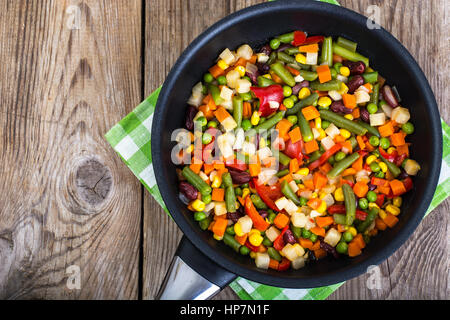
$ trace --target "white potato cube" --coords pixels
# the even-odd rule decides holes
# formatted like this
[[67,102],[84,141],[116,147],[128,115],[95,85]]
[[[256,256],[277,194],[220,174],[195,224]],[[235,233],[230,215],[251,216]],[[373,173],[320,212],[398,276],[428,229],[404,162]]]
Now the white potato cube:
[[289,203],[288,199],[286,197],[282,197],[278,199],[275,202],[275,204],[280,211],[284,209],[285,209],[285,208]]
[[288,200],[288,201],[284,208],[288,213],[290,215],[295,214],[293,213],[297,212],[298,208],[292,200]]
[[299,83],[305,80],[304,79],[300,74],[298,75],[294,78],[295,82]]
[[358,104],[360,104],[365,103],[370,101],[370,96],[368,92],[361,90],[359,90],[354,93],[357,105]]
[[237,124],[233,117],[229,116],[221,122],[222,125],[225,131],[230,131],[236,128],[237,126]]
[[269,240],[273,242],[279,236],[281,232],[274,226],[271,226],[270,228],[266,230],[265,234]]
[[306,64],[309,65],[317,65],[318,57],[318,52],[314,52],[314,53],[309,52],[307,53],[306,54]]
[[246,60],[250,60],[253,54],[253,49],[247,44],[243,44],[245,45],[242,45],[238,48],[236,53],[238,57],[241,57],[245,59]]
[[230,88],[235,88],[236,86],[237,80],[241,77],[238,71],[236,70],[231,70],[226,74],[227,84]]
[[330,90],[332,91],[328,91],[328,95],[335,101],[337,101],[342,100],[342,96],[339,92],[335,90]]
[[305,226],[307,222],[307,218],[304,213],[298,212],[296,212],[292,214],[291,219],[292,224],[296,227],[302,228],[305,227]]
[[227,48],[218,56],[223,60],[224,60],[226,64],[230,65],[234,63],[236,60],[236,58],[234,54]]
[[250,81],[246,79],[238,79],[236,82],[236,91],[239,93],[246,93],[250,91],[250,88],[252,85]]
[[335,144],[333,140],[330,136],[328,136],[326,137],[321,140],[321,143],[325,150],[328,150],[334,146]]
[[232,98],[233,92],[234,91],[226,86],[223,86],[220,93],[220,97],[225,100],[228,101],[230,101]]
[[257,252],[255,258],[255,263],[257,268],[264,269],[268,269],[270,261],[270,257],[269,257],[268,253]]
[[332,228],[327,231],[327,232],[324,239],[324,242],[334,247],[338,244],[341,238],[341,233],[336,230],[337,229]]
[[394,108],[391,115],[392,120],[400,124],[404,124],[408,122],[410,118],[410,113],[408,109],[401,107],[396,107],[398,108]]
[[251,231],[253,224],[253,222],[250,217],[246,215],[238,219],[237,223],[239,223],[241,227],[241,229],[243,233],[247,233]]
[[325,133],[333,139],[334,139],[334,137],[340,134],[340,130],[332,123],[326,128],[328,129],[325,129]]
[[224,201],[216,201],[218,202],[213,202],[215,203],[214,208],[214,214],[218,216],[219,216],[223,215],[227,213],[226,204]]
[[303,257],[297,257],[296,259],[292,261],[291,265],[293,269],[297,270],[303,268],[305,265],[305,258]]
[[269,56],[264,53],[258,53],[257,55],[257,59],[259,63],[265,63],[269,60]]
[[292,181],[288,183],[290,184],[288,184],[290,188],[291,188],[294,193],[296,193],[299,189],[299,188],[295,181],[294,180]]
[[384,113],[377,113],[375,114],[370,114],[369,118],[370,120],[370,125],[373,126],[380,126],[386,123],[386,117]]

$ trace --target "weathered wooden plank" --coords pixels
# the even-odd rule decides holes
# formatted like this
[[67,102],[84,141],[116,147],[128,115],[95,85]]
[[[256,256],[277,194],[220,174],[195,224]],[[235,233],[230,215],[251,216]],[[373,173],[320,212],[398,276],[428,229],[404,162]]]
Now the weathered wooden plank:
[[[138,297],[138,263],[141,204],[141,188],[138,182],[113,151],[104,138],[104,134],[140,101],[141,1],[83,1],[1,1],[0,6],[1,77],[0,86],[0,160],[2,164],[0,188],[0,299],[133,299]],[[70,279],[78,269],[80,277],[80,287]]]

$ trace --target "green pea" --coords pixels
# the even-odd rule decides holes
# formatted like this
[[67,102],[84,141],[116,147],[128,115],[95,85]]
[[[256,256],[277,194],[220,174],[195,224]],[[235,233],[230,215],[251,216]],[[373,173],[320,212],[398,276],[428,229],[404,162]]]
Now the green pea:
[[249,119],[244,119],[241,124],[242,127],[244,131],[247,131],[252,128],[252,125]]
[[346,254],[348,251],[348,247],[347,243],[343,242],[339,242],[337,246],[336,247],[336,251],[341,254]]
[[250,82],[251,82],[251,81],[250,77],[246,76],[243,76],[242,79],[247,80]]
[[367,111],[371,114],[375,114],[378,110],[378,109],[377,105],[373,103],[369,103],[367,106]]
[[226,228],[226,233],[227,233],[233,236],[235,235],[234,226],[235,225],[232,225]]
[[333,79],[335,79],[337,77],[338,73],[333,67],[331,70],[330,68],[330,72]]
[[249,186],[249,184],[247,183],[243,184],[240,186],[243,188],[248,188]]
[[341,66],[342,68],[342,63],[337,62],[337,63],[334,64],[333,67],[337,72],[338,74],[340,71]]
[[388,138],[384,137],[380,139],[380,146],[382,149],[386,149],[389,148],[390,144],[390,142]]
[[344,152],[340,151],[334,155],[336,156],[334,157],[336,162],[338,162],[342,160],[346,157],[346,154]]
[[244,255],[248,255],[250,253],[250,249],[249,248],[245,246],[241,246],[239,250],[240,254]]
[[376,202],[377,198],[377,194],[373,191],[368,191],[367,195],[366,196],[368,201],[371,202]]
[[289,98],[285,98],[283,101],[283,105],[288,109],[292,108],[294,105],[294,104],[293,100]]
[[208,94],[208,90],[207,86],[203,85],[202,86],[202,93],[203,95],[207,95]]
[[217,79],[217,81],[219,85],[225,85],[227,84],[227,80],[225,76],[221,75],[223,76],[219,76]]
[[324,130],[328,128],[329,127],[331,123],[330,122],[326,120],[322,120],[322,124],[321,125],[322,129],[324,129]]
[[268,218],[269,222],[272,224],[273,224],[275,217],[276,219],[277,214],[276,214],[272,212],[273,213],[269,213]]
[[212,139],[212,135],[210,133],[206,132],[204,134],[203,132],[202,139],[202,143],[206,145],[207,144],[211,143]]
[[297,95],[292,95],[291,94],[290,99],[292,99],[294,103],[298,102],[298,100],[299,100]]
[[358,202],[360,208],[364,210],[368,208],[368,203],[369,203],[367,199],[365,198],[360,198]]
[[202,116],[198,118],[197,117],[196,122],[199,122],[202,127],[206,126],[208,121],[207,120],[204,116]]
[[285,85],[284,87],[283,85],[283,95],[286,97],[288,97],[292,95],[292,88],[289,86]]
[[384,105],[387,105],[387,102],[384,100],[380,100],[378,104],[381,109]]
[[351,232],[347,231],[345,231],[342,236],[342,237],[345,242],[349,242],[353,240],[353,236]]
[[303,229],[302,232],[302,237],[306,239],[309,239],[312,233],[310,233],[312,232],[306,229]]
[[300,205],[303,206],[307,204],[308,200],[308,199],[304,197],[300,197]]
[[412,134],[414,131],[414,125],[412,123],[408,122],[404,124],[403,124],[401,128],[402,128],[403,131],[407,134]]
[[212,120],[208,122],[207,125],[208,128],[217,128],[218,125],[216,121]]
[[235,195],[240,196],[242,196],[243,192],[241,188],[237,187],[236,189],[235,187]]
[[372,172],[376,172],[375,173],[380,171],[381,169],[378,163],[376,162],[372,162],[370,165],[370,170],[371,168]]
[[376,136],[372,136],[369,138],[369,142],[372,146],[377,147],[379,145],[380,141],[380,139]]
[[265,236],[262,243],[265,247],[269,247],[273,245],[272,241],[271,241],[266,237],[268,236]]
[[294,125],[297,124],[298,120],[297,116],[295,115],[291,115],[287,117],[287,120]]
[[204,204],[208,204],[212,201],[212,197],[211,194],[204,194],[206,195],[202,195],[202,202],[206,203]]
[[271,40],[269,44],[271,48],[271,49],[275,50],[278,49],[281,43],[279,39],[275,38]]
[[313,243],[317,241],[318,236],[316,234],[312,233],[311,234],[309,238]]
[[210,73],[206,73],[203,78],[203,80],[207,83],[211,83],[214,79],[214,78]]
[[201,221],[205,219],[206,218],[206,214],[203,212],[195,212],[194,217],[195,220],[197,221]]
[[248,101],[253,99],[253,98],[250,92],[246,92],[248,93],[241,93],[240,95],[244,101]]
[[385,179],[385,173],[381,172],[383,171],[379,171],[375,173],[375,177],[383,179],[384,177]]

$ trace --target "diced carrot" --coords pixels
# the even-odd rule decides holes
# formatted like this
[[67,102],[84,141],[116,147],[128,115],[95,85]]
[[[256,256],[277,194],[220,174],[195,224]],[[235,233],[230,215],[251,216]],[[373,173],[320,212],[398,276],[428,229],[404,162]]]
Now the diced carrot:
[[279,262],[277,260],[271,259],[269,261],[269,268],[276,270],[278,270]]
[[212,230],[215,235],[221,237],[223,236],[228,225],[228,219],[222,218],[218,218],[215,222],[213,227]]
[[360,109],[357,107],[353,109],[352,114],[353,118],[356,119],[360,117]]
[[388,181],[384,179],[375,177],[374,176],[371,180],[371,184],[378,186],[386,186],[388,185]]
[[399,146],[397,146],[397,149],[398,155],[402,155],[405,154],[408,158],[409,156],[409,148],[407,143],[404,144]]
[[374,229],[371,229],[368,233],[369,236],[373,236],[377,235],[378,231],[378,229],[376,228],[372,228]]
[[214,201],[224,201],[224,199],[225,189],[221,188],[213,188],[211,198]]
[[243,66],[245,67],[247,63],[247,60],[242,57],[240,57],[236,62],[233,67],[234,67],[233,69],[238,66]]
[[290,219],[289,217],[282,213],[278,213],[274,220],[275,227],[276,226],[280,229],[282,229],[289,223]]
[[257,55],[255,54],[254,53],[248,61],[249,63],[254,64],[256,63],[257,59]]
[[353,190],[356,196],[357,196],[360,198],[361,198],[365,197],[369,189],[368,184],[361,181],[358,182],[354,184],[356,185],[353,186]]
[[342,95],[343,102],[346,108],[354,109],[356,106],[356,97],[354,95],[346,93]]
[[209,101],[213,99],[211,94],[209,94],[205,96],[202,101],[203,104],[208,104]]
[[243,107],[243,118],[245,119],[249,119],[251,117],[252,113],[252,108],[250,103],[248,102],[244,102]]
[[228,112],[224,107],[220,106],[214,113],[215,117],[219,120],[218,121],[222,123],[224,120],[231,116]]
[[339,63],[337,62],[341,63],[343,62],[343,58],[339,55],[335,54],[333,54],[333,63]]
[[317,226],[321,227],[322,228],[330,225],[334,223],[334,221],[333,217],[329,216],[324,217],[320,216],[319,216],[315,218],[315,219]]
[[215,65],[209,69],[209,72],[215,79],[219,77],[220,76],[225,74],[224,70],[222,69],[216,64],[217,65]]
[[307,205],[313,209],[315,210],[319,208],[322,202],[322,200],[318,198],[312,198],[308,200]]
[[334,137],[334,142],[337,143],[343,143],[347,140],[341,135],[339,134]]
[[303,183],[307,189],[314,190],[314,186],[313,179],[308,179],[310,180],[304,180]]
[[279,111],[286,111],[287,109],[284,104],[280,104]]
[[402,181],[395,179],[388,182],[392,190],[394,196],[398,196],[404,194],[406,191],[406,189]]
[[375,225],[377,229],[382,231],[386,229],[387,227],[387,226],[381,218],[376,218],[375,221]]
[[317,226],[316,226],[312,228],[311,227],[310,231],[318,236],[326,237],[325,236],[325,229]]
[[355,257],[361,254],[362,253],[361,249],[358,245],[358,244],[354,242],[350,242],[348,246],[348,253],[349,257]]
[[267,248],[263,245],[261,244],[258,248],[258,252],[259,252],[263,253],[267,251]]
[[203,165],[203,163],[201,162],[198,163],[198,160],[197,163],[191,163],[189,167],[191,170],[197,174],[199,174],[199,172],[200,172]]
[[390,189],[389,185],[387,186],[378,186],[377,189],[379,192],[380,193],[387,195],[391,194],[390,193]]
[[199,107],[199,111],[201,111],[205,117],[209,120],[211,120],[214,116],[213,109],[212,111],[208,105],[203,105]]
[[220,161],[218,160],[213,162],[214,169],[219,171],[223,171],[227,170],[224,163],[222,162],[224,161]]
[[337,231],[342,233],[346,231],[347,229],[347,227],[345,225],[339,224],[337,226]]
[[308,106],[304,108],[301,111],[307,121],[313,120],[314,119],[320,117],[320,114],[316,108],[317,107],[312,106]]
[[206,175],[209,175],[214,169],[214,165],[212,164],[204,163],[204,165],[203,169]]
[[365,87],[368,91],[368,93],[372,93],[373,89],[372,91],[372,85],[370,83],[366,83],[362,86]]
[[332,78],[329,66],[325,64],[326,65],[321,65],[317,66],[316,71],[318,75],[319,81],[321,83],[323,83],[331,80]]
[[327,254],[325,250],[320,248],[316,250],[314,250],[314,255],[316,259],[320,259],[326,256]]
[[363,169],[363,157],[361,156],[352,164],[352,168],[357,172]]
[[242,236],[235,235],[235,240],[242,245],[244,245],[247,239],[248,235],[248,233],[246,233]]
[[279,76],[274,73],[275,72],[270,71],[269,73],[271,76],[273,81],[277,83],[278,84],[283,84],[284,82]]
[[343,178],[344,177],[347,176],[354,175],[356,174],[356,170],[353,168],[349,168],[345,169],[342,173]]
[[318,241],[314,242],[313,246],[311,247],[311,251],[312,250],[314,251],[319,249],[320,247],[320,240],[316,240]]
[[289,183],[294,180],[291,174],[291,173],[288,174],[279,179],[279,183],[283,182],[284,180],[288,183]]
[[292,143],[295,143],[301,140],[302,138],[301,134],[300,127],[297,127],[292,130],[288,132],[288,134],[290,138]]
[[297,158],[292,158],[294,159],[290,160],[289,166],[289,170],[291,174],[297,172],[299,169],[299,163]]
[[391,136],[394,132],[394,128],[391,121],[389,121],[383,125],[378,127],[378,130],[381,136],[383,137],[387,137]]
[[397,147],[405,144],[405,136],[403,132],[397,132],[399,133],[395,133],[390,136],[391,141],[392,145],[396,146]]
[[362,235],[363,234],[359,233],[353,238],[352,242],[355,242],[361,249],[365,248],[366,245]]
[[361,150],[364,150],[366,146],[364,141],[362,137],[360,136],[356,136],[356,139],[359,146]]
[[320,169],[319,167],[320,171],[324,173],[325,174],[327,174],[332,168],[331,164],[328,162],[327,162],[321,166],[320,165]]
[[299,72],[298,70],[287,65],[285,67],[292,75],[296,76],[300,74],[300,70]]
[[305,143],[304,145],[306,153],[309,154],[320,149],[319,148],[317,141],[314,139],[310,141]]
[[365,141],[366,149],[370,152],[371,152],[375,150],[375,148],[367,141],[366,143]]
[[279,136],[280,137],[284,139],[285,141],[288,140],[289,136],[288,133],[293,124],[291,122],[286,119],[282,119],[282,120],[278,122],[276,126],[276,130],[278,130]]
[[328,178],[324,175],[319,172],[315,172],[313,176],[313,180],[315,189],[320,189],[326,186],[327,182],[328,182]]
[[276,164],[277,162],[277,158],[275,157],[268,157],[266,158],[261,161],[264,166],[265,167],[269,168]]
[[310,249],[310,251],[313,246],[313,242],[309,239],[301,238],[299,240],[300,247],[301,246],[306,249]]
[[342,143],[342,148],[346,149],[346,151],[347,149],[349,154],[353,152],[353,149],[350,141],[348,140],[344,141]]
[[305,52],[314,53],[319,51],[319,47],[317,43],[313,43],[315,44],[312,44],[301,46],[298,48],[299,52]]
[[249,172],[252,177],[258,176],[258,175],[261,171],[261,166],[259,162],[255,162],[257,163],[250,163],[249,166]]
[[397,223],[399,221],[397,217],[389,213],[388,212],[386,216],[383,220],[384,223],[391,228],[393,228]]

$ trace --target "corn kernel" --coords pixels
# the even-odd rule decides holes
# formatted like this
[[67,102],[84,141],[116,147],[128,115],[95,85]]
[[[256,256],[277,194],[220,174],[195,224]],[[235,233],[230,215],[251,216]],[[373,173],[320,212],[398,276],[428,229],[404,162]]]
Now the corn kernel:
[[222,59],[220,59],[217,63],[218,67],[222,69],[223,70],[227,69],[230,66]]
[[238,71],[238,73],[239,73],[241,77],[245,76],[246,72],[246,68],[243,66],[237,66],[234,70]]
[[315,124],[315,128],[317,129],[321,129],[321,127],[322,121],[320,117],[314,119]]
[[324,213],[326,211],[327,207],[327,206],[326,202],[322,200],[320,206],[315,210],[320,213]]
[[344,137],[345,139],[349,139],[351,137],[351,133],[348,130],[344,129],[340,129],[340,135]]
[[334,197],[336,201],[344,201],[344,197],[342,188],[340,187],[341,188],[337,188],[334,193]]
[[242,193],[242,198],[245,199],[250,192],[249,188],[243,188]]
[[347,231],[349,231],[352,235],[354,238],[357,234],[357,230],[353,227],[349,227]]
[[366,162],[367,165],[369,165],[378,158],[374,155],[369,155],[371,156],[367,157]]
[[297,185],[300,190],[302,190],[306,188],[304,185],[305,184],[299,184]]
[[396,148],[392,147],[391,147],[389,149],[388,147],[387,153],[390,154],[392,154],[395,150],[396,152]]
[[310,90],[307,88],[305,87],[303,88],[299,91],[298,96],[299,99],[303,99],[307,97],[311,94]]
[[215,234],[214,233],[213,238],[219,241],[221,241],[223,238],[223,236],[219,236]]
[[393,201],[393,205],[397,207],[401,207],[402,203],[402,198],[400,197],[394,197]]
[[348,92],[349,89],[347,85],[343,82],[342,81],[340,90],[338,90],[338,93],[342,95]]
[[256,234],[255,233],[260,235],[261,233],[258,229],[254,229],[254,228],[250,230],[249,235],[250,237],[252,234]]
[[387,209],[385,210],[395,216],[398,216],[396,215],[400,214],[401,209],[393,205],[389,204],[390,205],[387,205],[385,209]]
[[378,214],[381,219],[383,220],[385,219],[387,215],[385,211],[383,210],[379,210]]
[[340,67],[339,71],[342,76],[348,77],[350,74],[350,69],[347,67],[344,66]]
[[376,203],[372,202],[370,202],[368,206],[369,208],[370,209],[375,208],[380,209],[380,208]]
[[263,238],[260,234],[254,233],[249,236],[249,241],[253,246],[257,246],[261,245],[262,242],[264,238]]
[[214,188],[219,188],[221,186],[222,182],[222,180],[220,176],[216,175],[216,177],[215,175],[212,181],[211,187]]
[[302,168],[300,169],[295,173],[300,175],[307,176],[309,173],[309,168]]
[[268,79],[272,79],[271,75],[270,74],[266,74],[262,76],[266,78]]
[[354,118],[352,114],[348,114],[344,115],[344,119],[345,118],[349,120],[353,120]]
[[332,101],[329,97],[323,96],[325,97],[320,97],[318,100],[318,105],[321,107],[326,108],[330,106],[332,102]]
[[240,204],[237,200],[235,203],[236,209],[239,209],[240,205]]
[[311,199],[317,198],[318,196],[317,192],[313,192],[311,195]]
[[259,148],[261,149],[266,147],[267,145],[266,140],[263,138],[261,138],[259,142]]
[[193,201],[191,205],[194,210],[198,212],[200,212],[204,210],[205,208],[205,203],[198,199],[197,199]]
[[255,259],[256,255],[257,254],[253,251],[250,252],[250,257],[253,259]]
[[381,170],[383,173],[387,172],[388,169],[386,164],[383,162],[379,162],[379,167],[380,165]]
[[306,64],[306,56],[303,56],[305,55],[299,53],[299,55],[298,53],[295,57],[295,59],[298,63],[305,64]]
[[242,230],[241,224],[238,221],[236,224],[235,222],[234,229],[234,230],[237,236],[243,236],[245,234]]
[[252,115],[251,117],[251,121],[250,121],[253,126],[255,126],[259,123],[260,119],[260,117],[259,112],[255,110]]
[[318,128],[320,129],[317,129],[319,133],[319,137],[316,139],[320,141],[323,139],[327,136],[326,132],[322,128]]
[[186,151],[184,152],[188,153],[192,153],[194,150],[194,144],[192,144],[184,150]]

